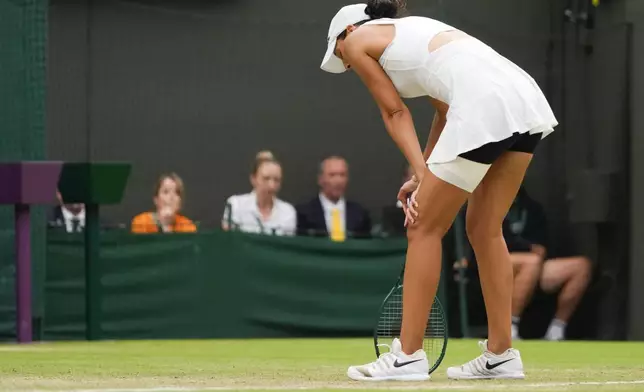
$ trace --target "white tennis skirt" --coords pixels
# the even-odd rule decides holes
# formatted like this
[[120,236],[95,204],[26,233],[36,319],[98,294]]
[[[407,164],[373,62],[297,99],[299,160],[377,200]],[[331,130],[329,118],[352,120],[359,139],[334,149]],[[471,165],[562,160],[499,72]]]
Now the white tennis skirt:
[[440,163],[452,161],[460,154],[477,148],[488,143],[503,140],[517,133],[543,133],[542,138],[550,134],[558,123],[547,100],[534,79],[519,67],[477,39],[467,38],[451,42],[431,52],[425,64],[427,78],[424,83],[429,95],[445,101],[450,104],[446,125],[427,163]]

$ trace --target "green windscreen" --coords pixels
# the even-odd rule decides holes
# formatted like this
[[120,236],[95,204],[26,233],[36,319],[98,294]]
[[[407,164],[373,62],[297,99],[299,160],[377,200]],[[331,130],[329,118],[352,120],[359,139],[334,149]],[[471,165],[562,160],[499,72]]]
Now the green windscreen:
[[[0,0],[0,161],[38,160],[45,158],[45,83],[48,0]],[[13,338],[15,334],[14,258],[13,239],[13,206],[0,206],[0,339]],[[38,320],[42,315],[42,295],[44,283],[45,231],[45,219],[42,206],[32,209],[32,253],[34,292],[34,305],[33,312],[37,329]]]

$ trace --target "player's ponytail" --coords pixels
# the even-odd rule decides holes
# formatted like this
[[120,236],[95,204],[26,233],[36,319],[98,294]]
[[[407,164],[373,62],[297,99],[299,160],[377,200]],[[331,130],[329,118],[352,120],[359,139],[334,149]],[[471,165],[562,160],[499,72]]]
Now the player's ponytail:
[[405,0],[369,0],[366,7],[365,12],[371,19],[390,18],[395,18],[405,7]]

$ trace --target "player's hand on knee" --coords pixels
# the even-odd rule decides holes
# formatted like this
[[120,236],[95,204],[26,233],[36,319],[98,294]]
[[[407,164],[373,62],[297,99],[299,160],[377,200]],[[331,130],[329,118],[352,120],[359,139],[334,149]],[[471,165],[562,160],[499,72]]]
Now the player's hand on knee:
[[418,189],[414,190],[408,200],[407,209],[412,219],[411,223],[415,223],[415,222],[419,215],[417,210],[418,204],[416,200]]
[[[410,224],[415,223],[415,217],[417,213],[414,208],[414,203],[411,202],[413,196],[420,183],[412,179],[405,182],[401,187],[398,193],[397,198],[401,203],[403,210],[405,214],[405,219],[404,226],[406,227]],[[415,206],[417,208],[417,202]]]

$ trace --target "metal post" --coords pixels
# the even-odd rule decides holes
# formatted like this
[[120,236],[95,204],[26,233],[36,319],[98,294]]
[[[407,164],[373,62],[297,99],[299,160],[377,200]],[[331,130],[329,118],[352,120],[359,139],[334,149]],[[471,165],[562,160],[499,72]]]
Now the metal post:
[[86,301],[86,340],[99,340],[101,336],[102,300],[102,290],[101,277],[102,271],[100,259],[100,242],[99,206],[96,204],[86,204],[85,250],[85,279]]
[[16,270],[16,308],[17,312],[16,323],[16,331],[18,343],[28,343],[32,341],[32,326],[31,319],[32,310],[31,285],[32,281],[31,276],[31,254],[30,231],[30,209],[29,205],[23,204],[15,204],[15,234]]

